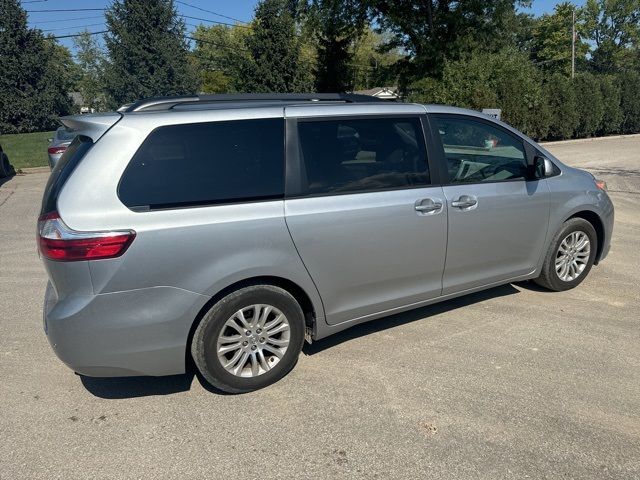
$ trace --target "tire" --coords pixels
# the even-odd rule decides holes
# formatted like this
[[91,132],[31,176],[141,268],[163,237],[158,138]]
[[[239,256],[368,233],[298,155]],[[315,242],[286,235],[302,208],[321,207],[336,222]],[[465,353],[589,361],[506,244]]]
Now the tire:
[[13,168],[9,162],[7,155],[4,153],[0,153],[0,178],[3,178],[8,177],[14,174],[15,172]]
[[[191,345],[191,352],[195,365],[204,379],[217,389],[230,393],[243,393],[263,388],[278,381],[291,371],[297,362],[304,342],[304,315],[300,306],[293,296],[281,288],[269,285],[258,285],[242,288],[228,295],[215,304],[203,317],[195,331]],[[255,306],[261,307],[256,320]],[[229,350],[219,354],[219,349]],[[229,364],[226,369],[222,362]],[[277,356],[274,352],[279,352],[281,356]],[[240,356],[232,363],[236,355]],[[260,326],[265,327],[263,332]]]
[[[553,291],[565,291],[576,287],[585,279],[593,265],[598,245],[596,232],[592,224],[581,218],[571,218],[564,223],[551,242],[545,258],[540,276],[534,280],[537,284]],[[576,260],[576,264],[563,272],[561,256],[566,260],[567,258],[560,250],[561,244],[565,251],[569,252],[569,261],[572,255]],[[584,248],[572,252],[571,241],[575,241],[576,247],[582,245],[582,241],[576,239],[584,239],[585,234],[588,239],[588,255]],[[556,270],[558,260],[560,271]],[[571,275],[572,271],[576,271],[576,275]],[[572,265],[570,260],[566,265]],[[568,243],[563,243],[566,239]],[[581,271],[577,272],[580,267]]]

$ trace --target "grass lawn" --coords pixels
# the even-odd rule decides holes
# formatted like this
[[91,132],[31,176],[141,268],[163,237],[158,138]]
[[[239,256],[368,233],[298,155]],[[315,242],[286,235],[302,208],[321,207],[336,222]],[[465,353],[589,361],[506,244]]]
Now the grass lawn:
[[47,153],[48,139],[53,138],[54,132],[38,132],[36,133],[0,135],[0,145],[9,158],[10,163],[17,169],[27,167],[47,166]]

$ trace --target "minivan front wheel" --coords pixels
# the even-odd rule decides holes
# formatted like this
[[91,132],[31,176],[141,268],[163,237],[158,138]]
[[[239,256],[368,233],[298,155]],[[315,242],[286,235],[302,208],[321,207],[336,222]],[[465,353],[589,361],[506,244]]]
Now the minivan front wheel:
[[597,236],[594,228],[591,223],[581,218],[576,217],[568,220],[557,233],[551,243],[545,259],[540,277],[534,280],[540,285],[551,290],[558,291],[568,290],[575,287],[582,282],[589,272],[594,262],[597,246]]
[[293,296],[281,288],[269,285],[258,285],[242,288],[228,295],[214,305],[203,317],[194,334],[191,349],[193,359],[202,376],[216,388],[231,393],[242,393],[265,387],[281,379],[295,366],[304,341],[304,316],[300,306]]

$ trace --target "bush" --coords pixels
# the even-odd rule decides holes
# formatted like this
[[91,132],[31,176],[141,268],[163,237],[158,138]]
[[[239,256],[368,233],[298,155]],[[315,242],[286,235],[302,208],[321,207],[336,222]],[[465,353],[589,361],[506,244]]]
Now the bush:
[[600,83],[600,89],[602,94],[603,106],[603,114],[602,121],[598,130],[598,135],[608,135],[618,133],[622,124],[623,116],[621,105],[621,94],[620,83],[616,77],[609,75],[602,75],[599,77]]
[[524,54],[515,51],[508,50],[498,53],[477,53],[470,57],[454,62],[446,62],[444,69],[442,81],[423,79],[411,85],[409,99],[413,101],[443,103],[478,110],[485,108],[500,108],[503,112],[503,119],[525,133],[536,138],[545,137],[547,129],[548,116],[542,90],[540,73]]
[[640,133],[640,74],[633,71],[622,73],[619,77],[621,93],[621,106],[623,118],[621,128],[621,133]]
[[570,79],[561,74],[557,73],[549,77],[545,84],[545,90],[550,112],[550,120],[548,134],[548,138],[553,139],[567,139],[572,137],[575,131],[579,121],[575,91]]
[[575,136],[579,138],[590,137],[594,135],[601,125],[604,115],[604,108],[600,80],[592,74],[588,73],[580,73],[574,78],[573,83],[575,93],[578,121],[575,130]]
[[559,140],[622,133],[640,133],[640,73],[631,71],[614,76],[580,73],[572,80],[564,74],[556,73],[543,79],[538,69],[530,63],[526,56],[515,52],[506,51],[499,53],[478,53],[471,57],[453,62],[446,62],[442,79],[424,78],[409,85],[408,100],[423,103],[440,103],[478,110],[485,108],[501,108],[504,120],[533,138]]

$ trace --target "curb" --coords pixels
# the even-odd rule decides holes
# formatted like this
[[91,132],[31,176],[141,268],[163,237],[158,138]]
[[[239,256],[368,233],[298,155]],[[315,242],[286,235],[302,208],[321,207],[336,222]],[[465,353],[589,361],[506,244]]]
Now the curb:
[[21,168],[16,170],[17,175],[18,174],[26,174],[45,173],[49,173],[50,171],[49,167],[24,167],[26,168]]
[[615,135],[600,137],[595,137],[580,139],[573,139],[557,141],[543,142],[538,142],[541,146],[550,145],[558,145],[565,144],[582,143],[593,142],[597,141],[613,139],[618,139],[635,138],[640,137],[640,133],[638,134]]

